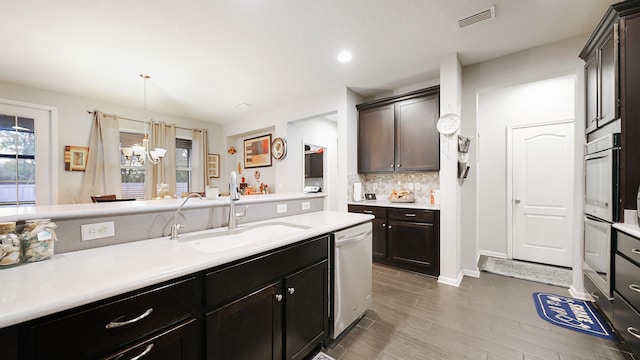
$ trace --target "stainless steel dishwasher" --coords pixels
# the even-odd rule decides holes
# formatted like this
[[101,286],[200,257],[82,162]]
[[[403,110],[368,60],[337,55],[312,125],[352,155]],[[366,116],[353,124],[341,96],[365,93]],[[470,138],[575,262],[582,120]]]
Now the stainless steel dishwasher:
[[334,296],[330,311],[332,315],[333,324],[331,338],[336,339],[355,322],[362,317],[371,304],[372,298],[372,223],[368,222],[333,233],[332,240],[334,252],[333,257],[333,292]]

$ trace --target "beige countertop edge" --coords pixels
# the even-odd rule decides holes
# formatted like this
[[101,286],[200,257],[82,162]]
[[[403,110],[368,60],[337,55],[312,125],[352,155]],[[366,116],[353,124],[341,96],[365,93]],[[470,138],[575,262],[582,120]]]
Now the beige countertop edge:
[[388,200],[384,199],[385,200],[379,199],[381,200],[374,200],[352,201],[348,202],[349,205],[355,205],[376,206],[385,207],[408,208],[416,209],[435,210],[440,210],[440,205],[421,202],[407,203],[393,203]]
[[[342,229],[374,219],[371,215],[331,211],[319,211],[300,215],[278,218],[278,222],[286,222],[309,227],[308,229],[271,239],[267,238],[245,246],[238,246],[213,253],[206,253],[184,243],[166,237],[54,255],[51,259],[0,270],[0,283],[2,287],[0,294],[0,328],[9,326],[125,293],[204,270],[310,238]],[[248,224],[268,223],[275,220],[267,220]]]
[[614,222],[613,227],[613,228],[617,229],[626,233],[630,235],[640,239],[640,228],[637,224],[615,223]]

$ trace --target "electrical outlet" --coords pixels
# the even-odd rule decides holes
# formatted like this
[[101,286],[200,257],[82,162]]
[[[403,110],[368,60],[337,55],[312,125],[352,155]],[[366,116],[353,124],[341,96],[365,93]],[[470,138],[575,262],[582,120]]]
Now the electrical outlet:
[[81,240],[83,241],[92,240],[109,237],[115,236],[114,221],[109,222],[97,223],[81,225]]
[[414,184],[412,182],[408,182],[410,183],[407,183],[407,186],[408,190],[413,190],[414,188]]
[[302,210],[309,210],[310,208],[310,202],[306,201],[308,202],[302,202],[301,207],[302,205]]
[[420,184],[419,182],[415,182],[414,186],[415,190],[420,190]]
[[277,204],[277,213],[286,213],[287,211],[287,204]]

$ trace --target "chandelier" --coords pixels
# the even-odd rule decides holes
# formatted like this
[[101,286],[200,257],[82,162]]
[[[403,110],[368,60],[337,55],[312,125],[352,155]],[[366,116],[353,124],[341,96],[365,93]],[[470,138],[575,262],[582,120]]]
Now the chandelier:
[[148,135],[149,129],[149,125],[147,121],[147,99],[146,90],[147,80],[151,76],[140,73],[140,77],[144,80],[144,137],[142,141],[142,145],[136,144],[130,147],[123,147],[121,150],[126,159],[130,161],[135,155],[135,159],[140,163],[144,163],[145,158],[153,164],[155,165],[159,163],[165,155],[167,150],[164,148],[157,147],[152,150],[149,149],[149,139]]

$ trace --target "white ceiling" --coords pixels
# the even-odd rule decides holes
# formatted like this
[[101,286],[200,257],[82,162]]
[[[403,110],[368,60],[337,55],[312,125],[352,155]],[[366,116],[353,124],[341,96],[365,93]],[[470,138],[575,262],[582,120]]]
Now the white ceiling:
[[[83,0],[0,0],[0,80],[139,108],[143,108],[143,73],[150,75],[147,93],[149,110],[221,124],[238,120],[261,111],[340,88],[349,87],[366,96],[437,78],[441,56],[456,52],[465,66],[529,48],[592,32],[612,0],[196,0],[190,1],[168,0]],[[487,8],[496,4],[496,18],[460,30],[456,21]],[[344,65],[335,59],[341,49],[351,49],[353,61]],[[252,104],[251,108],[242,110],[235,106],[241,103]]]

